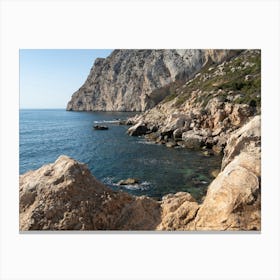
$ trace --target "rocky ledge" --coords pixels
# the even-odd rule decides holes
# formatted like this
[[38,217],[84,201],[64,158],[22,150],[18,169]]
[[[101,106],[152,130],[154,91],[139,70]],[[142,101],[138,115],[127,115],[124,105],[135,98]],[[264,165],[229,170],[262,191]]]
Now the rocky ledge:
[[260,230],[261,226],[260,203],[261,198],[260,187],[260,116],[255,116],[240,128],[231,133],[228,138],[220,173],[209,186],[207,194],[202,204],[198,204],[190,194],[181,192],[164,196],[160,202],[144,196],[138,197],[119,191],[113,191],[95,179],[90,172],[85,164],[80,163],[66,156],[61,156],[52,164],[46,165],[37,170],[28,172],[20,176],[20,184],[19,188],[20,198],[20,231],[33,230]]

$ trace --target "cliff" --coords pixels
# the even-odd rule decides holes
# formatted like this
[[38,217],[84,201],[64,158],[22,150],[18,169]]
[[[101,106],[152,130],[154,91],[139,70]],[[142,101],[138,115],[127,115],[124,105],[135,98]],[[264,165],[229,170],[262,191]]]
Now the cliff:
[[161,91],[155,91],[175,81],[186,80],[191,78],[208,63],[219,63],[239,52],[235,50],[181,50],[114,50],[111,55],[105,59],[100,58],[95,61],[85,82],[72,96],[67,106],[67,110],[82,111],[144,111],[155,106],[167,96],[169,92]]
[[241,127],[251,117],[260,114],[261,92],[261,54],[259,50],[246,50],[232,58],[217,65],[213,64],[208,64],[192,78],[181,83],[171,83],[166,89],[168,96],[153,108],[148,110],[142,114],[136,116],[127,122],[134,125],[128,129],[128,134],[137,136],[144,135],[149,140],[169,146],[174,146],[179,145],[187,148],[202,149],[210,149],[209,152],[222,153],[231,132]]
[[203,203],[199,205],[190,194],[181,192],[164,196],[160,202],[144,196],[136,197],[120,191],[113,191],[95,179],[91,174],[86,165],[65,156],[60,156],[55,163],[46,165],[37,170],[29,172],[20,176],[20,184],[19,188],[20,198],[20,230],[155,230],[260,230],[261,226],[260,205],[261,198],[260,187],[260,116],[253,117],[239,129],[231,133],[227,145],[220,173],[210,185]]

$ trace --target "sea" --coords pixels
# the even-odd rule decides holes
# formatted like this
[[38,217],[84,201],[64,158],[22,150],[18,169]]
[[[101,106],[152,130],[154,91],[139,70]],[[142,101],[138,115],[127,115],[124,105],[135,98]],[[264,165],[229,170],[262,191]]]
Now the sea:
[[[20,174],[40,168],[44,164],[52,163],[61,155],[66,155],[86,164],[95,177],[113,190],[122,190],[138,196],[145,195],[158,199],[167,194],[182,191],[190,192],[198,201],[204,196],[212,180],[211,173],[214,169],[219,169],[221,164],[221,156],[215,156],[205,157],[201,151],[195,151],[182,148],[167,148],[166,146],[147,142],[144,137],[133,137],[126,134],[128,126],[117,124],[116,120],[122,120],[135,115],[135,113],[125,112],[75,112],[62,109],[21,109],[19,113],[20,123],[19,156]],[[119,186],[118,181],[129,178],[135,178],[139,179],[139,184],[133,185]],[[109,130],[94,130],[93,125],[107,125]]]

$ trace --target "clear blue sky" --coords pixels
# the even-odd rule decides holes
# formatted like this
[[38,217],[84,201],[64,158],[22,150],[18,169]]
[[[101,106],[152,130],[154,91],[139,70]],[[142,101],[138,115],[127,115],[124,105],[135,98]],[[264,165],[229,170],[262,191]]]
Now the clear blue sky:
[[70,99],[72,94],[84,83],[94,62],[97,57],[107,57],[113,50],[96,50],[80,49],[78,50],[62,49],[38,50],[22,49],[20,51],[20,108],[66,108],[67,103]]

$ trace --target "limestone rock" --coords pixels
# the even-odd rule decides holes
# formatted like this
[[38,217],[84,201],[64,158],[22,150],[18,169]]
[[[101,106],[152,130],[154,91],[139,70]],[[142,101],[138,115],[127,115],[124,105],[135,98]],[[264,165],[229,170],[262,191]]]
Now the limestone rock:
[[261,217],[260,212],[260,188],[259,173],[255,173],[255,165],[260,166],[260,160],[254,156],[245,152],[243,152],[230,163],[218,176],[209,187],[206,197],[198,212],[194,221],[194,230],[260,230],[260,221]]
[[153,107],[167,96],[168,92],[162,91],[156,94],[153,90],[161,88],[176,80],[183,78],[192,78],[210,59],[219,63],[231,55],[233,51],[227,50],[177,50],[114,50],[111,55],[105,59],[96,59],[92,68],[84,84],[73,95],[67,106],[67,110],[82,111],[144,111]]
[[260,121],[260,116],[256,116],[241,128],[232,134],[228,140],[222,164],[222,171],[212,183],[209,187],[206,197],[198,212],[194,222],[194,229],[199,230],[260,230],[261,226],[261,216],[260,212],[261,208],[261,196],[260,189],[261,167],[260,130],[261,126]]
[[146,134],[148,130],[147,126],[145,124],[141,122],[138,123],[128,129],[127,133],[131,136],[140,136]]
[[260,152],[261,140],[261,116],[256,116],[250,121],[242,127],[236,131],[232,133],[227,143],[226,147],[224,151],[224,155],[222,163],[222,169],[224,169],[234,158],[236,156],[242,151],[246,151],[255,153]]
[[152,199],[145,197],[135,197],[123,192],[114,192],[96,180],[85,165],[65,156],[61,156],[55,163],[46,165],[35,171],[31,171],[25,174],[20,176],[20,230],[87,230],[140,229],[144,230],[149,229],[155,229],[160,222],[161,212],[159,203]]
[[202,146],[205,141],[205,137],[201,136],[197,133],[192,130],[185,132],[182,135],[182,139],[184,142],[184,146],[191,149],[198,149]]
[[199,208],[198,204],[195,200],[189,193],[180,192],[173,195],[171,194],[163,197],[163,201],[161,206],[162,208],[162,219],[161,224],[158,225],[157,230],[186,230],[191,229],[190,222],[194,219]]
[[127,178],[129,179],[119,181],[118,184],[119,185],[129,185],[138,184],[139,182],[139,180],[135,178]]
[[232,112],[229,117],[230,120],[232,125],[239,126],[243,125],[248,119],[249,116],[252,115],[251,109],[249,105],[245,104],[235,104],[233,108]]

